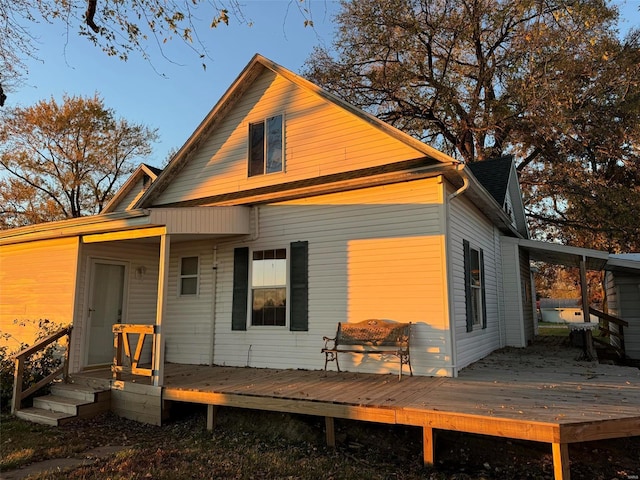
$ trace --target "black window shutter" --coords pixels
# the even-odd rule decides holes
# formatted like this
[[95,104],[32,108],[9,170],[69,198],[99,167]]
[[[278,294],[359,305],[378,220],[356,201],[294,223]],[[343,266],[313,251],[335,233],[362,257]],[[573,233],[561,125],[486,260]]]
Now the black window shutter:
[[480,257],[479,262],[480,260],[481,276],[481,287],[482,309],[482,329],[487,328],[487,308],[486,304],[485,281],[485,270],[483,250],[481,248],[479,253]]
[[248,288],[249,258],[249,247],[234,248],[234,270],[233,289],[232,312],[232,330],[246,330],[247,314]]
[[308,331],[308,241],[300,241],[290,243],[290,331]]
[[472,304],[471,280],[470,257],[471,253],[469,241],[463,239],[464,259],[464,273],[465,293],[466,315],[466,328],[467,332],[473,331]]

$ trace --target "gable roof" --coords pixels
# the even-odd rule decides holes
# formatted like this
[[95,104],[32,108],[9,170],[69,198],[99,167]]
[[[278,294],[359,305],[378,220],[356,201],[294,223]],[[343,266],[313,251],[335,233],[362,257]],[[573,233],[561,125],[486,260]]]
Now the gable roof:
[[142,163],[138,167],[131,175],[102,210],[101,213],[110,213],[116,210],[117,206],[131,193],[133,188],[146,176],[150,178],[152,184],[161,173],[162,169],[157,168],[147,164]]
[[416,151],[434,164],[459,164],[460,162],[449,156],[418,140],[326,91],[304,78],[260,55],[256,54],[205,118],[175,155],[163,172],[137,203],[136,207],[149,207],[167,187],[190,160],[193,154],[216,127],[220,123],[257,78],[267,69],[301,88],[354,115],[371,126],[408,146]]
[[479,162],[470,163],[468,167],[476,178],[493,197],[500,206],[504,205],[508,190],[509,182],[513,160],[513,156],[508,155],[499,158],[487,160]]
[[[483,212],[497,224],[500,218],[507,219],[509,223],[518,234],[525,238],[529,238],[529,233],[523,199],[512,155],[507,155],[502,157],[464,165],[470,173],[476,186],[475,190],[482,190],[493,205],[492,208],[482,203],[482,207],[489,207]],[[469,194],[475,202],[479,201],[473,192]]]

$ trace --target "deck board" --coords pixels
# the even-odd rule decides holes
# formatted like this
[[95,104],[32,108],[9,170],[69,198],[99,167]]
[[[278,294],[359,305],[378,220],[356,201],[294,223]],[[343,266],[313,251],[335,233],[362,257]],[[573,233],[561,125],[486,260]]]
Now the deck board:
[[[561,423],[592,421],[640,416],[640,369],[624,369],[626,374],[604,381],[598,376],[585,377],[582,383],[571,376],[546,374],[541,380],[540,374],[529,377],[519,376],[518,380],[510,382],[510,375],[498,382],[498,373],[487,376],[486,372],[476,378],[472,372],[458,378],[407,377],[400,381],[393,375],[381,375],[344,372],[326,375],[319,371],[306,371],[190,366],[191,372],[183,376],[169,373],[165,380],[165,397],[170,399],[173,391],[190,392],[207,392],[236,395],[247,395],[287,400],[309,400],[320,402],[381,408],[411,408],[471,414],[536,421],[553,421]],[[173,366],[169,364],[165,367],[167,372],[173,372]]]

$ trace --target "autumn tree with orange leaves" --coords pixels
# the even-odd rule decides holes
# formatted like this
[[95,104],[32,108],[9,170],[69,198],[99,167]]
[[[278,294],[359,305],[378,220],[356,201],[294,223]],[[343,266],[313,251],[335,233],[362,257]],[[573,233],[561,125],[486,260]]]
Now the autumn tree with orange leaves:
[[143,125],[131,123],[123,119],[116,118],[114,111],[106,107],[100,96],[80,97],[65,95],[60,104],[54,100],[41,101],[31,107],[10,109],[0,114],[0,228],[9,228],[94,214],[99,212],[134,168],[134,161],[150,155],[152,143],[157,140],[157,132]]
[[317,84],[412,135],[470,164],[508,154],[515,155],[530,223],[537,238],[612,251],[640,251],[640,41],[640,24],[635,23],[623,39],[617,29],[619,14],[614,2],[601,0],[370,0],[342,2],[342,10],[336,18],[338,29],[332,48],[317,48],[307,62],[305,75]]

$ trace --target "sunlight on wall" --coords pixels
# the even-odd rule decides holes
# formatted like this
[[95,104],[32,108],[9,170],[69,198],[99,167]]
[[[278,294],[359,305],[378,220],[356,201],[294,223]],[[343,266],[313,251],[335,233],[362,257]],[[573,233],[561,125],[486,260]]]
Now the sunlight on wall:
[[[445,276],[444,244],[445,240],[443,235],[432,236],[367,239],[350,241],[348,245],[348,322],[356,322],[370,318],[388,319],[395,322],[413,322],[411,350],[414,369],[421,364],[438,372],[442,370],[437,366],[450,361]],[[397,358],[392,356],[388,359],[365,355],[352,357],[353,364],[375,369],[379,372],[397,370]]]
[[[32,343],[38,332],[37,324],[40,319],[46,319],[61,326],[70,324],[72,320],[78,246],[78,237],[58,239],[4,246],[0,250],[0,323],[1,345],[7,344],[11,350],[21,342]],[[11,335],[10,339],[4,339],[5,334]]]
[[424,322],[435,328],[443,328],[444,291],[443,286],[443,260],[442,255],[444,236],[432,236],[428,237],[408,237],[356,240],[350,241],[348,247],[348,316],[350,323],[370,318],[383,318],[403,322]]

